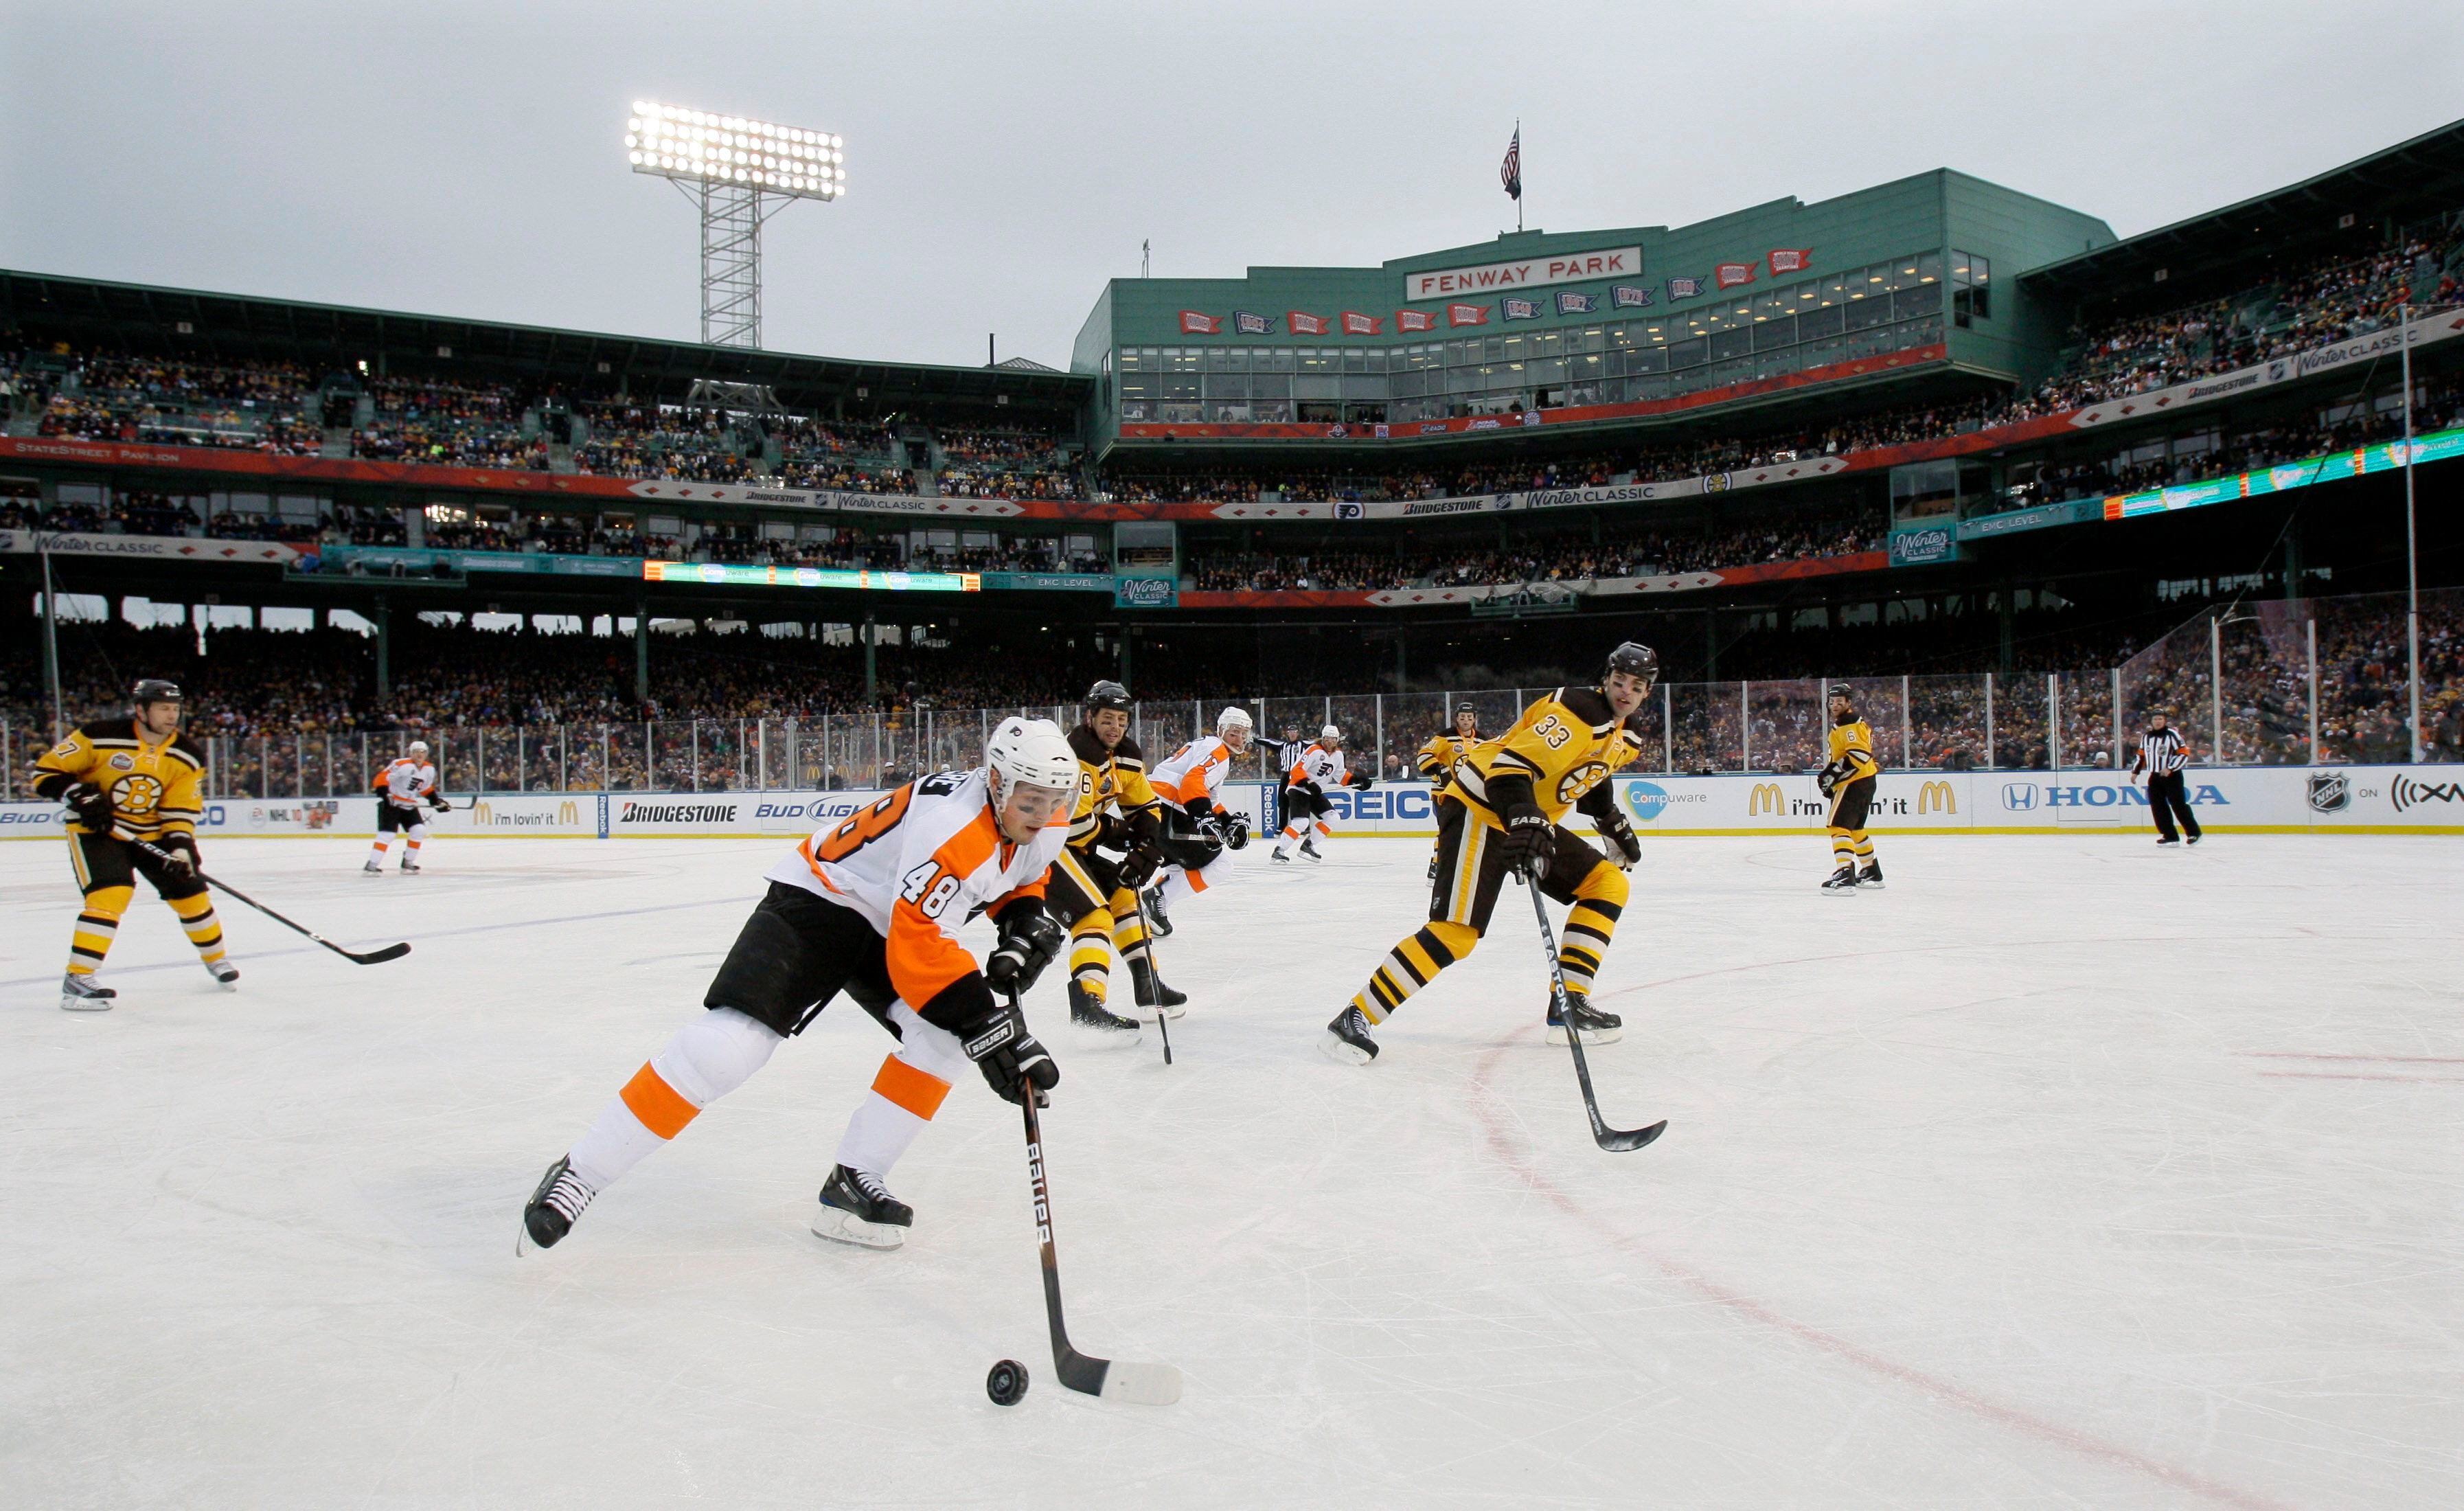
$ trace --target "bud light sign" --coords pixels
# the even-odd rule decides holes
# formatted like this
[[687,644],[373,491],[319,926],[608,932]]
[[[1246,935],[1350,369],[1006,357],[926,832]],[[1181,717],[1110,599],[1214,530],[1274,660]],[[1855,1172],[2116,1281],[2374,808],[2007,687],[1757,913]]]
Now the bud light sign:
[[1954,561],[1958,556],[1956,536],[1948,525],[1894,530],[1889,539],[1889,560],[1892,567],[1937,564]]

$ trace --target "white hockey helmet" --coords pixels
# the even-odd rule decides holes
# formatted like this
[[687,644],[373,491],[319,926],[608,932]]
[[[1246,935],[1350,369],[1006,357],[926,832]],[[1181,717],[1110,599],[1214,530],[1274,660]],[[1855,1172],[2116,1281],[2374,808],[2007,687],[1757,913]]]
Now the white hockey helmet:
[[424,756],[429,753],[429,746],[423,741],[413,741],[407,747],[407,753]]
[[1338,726],[1331,722],[1323,726],[1320,733],[1320,738],[1325,741],[1332,743],[1339,743],[1342,738],[1342,732]]
[[1217,727],[1220,732],[1232,729],[1250,730],[1254,727],[1251,718],[1244,709],[1237,706],[1227,706],[1220,713]]
[[1079,761],[1056,723],[1046,720],[1031,720],[1015,716],[1004,720],[996,729],[986,748],[986,762],[995,778],[994,796],[999,802],[1012,786],[1021,784],[1059,790],[1073,790],[1079,783]]

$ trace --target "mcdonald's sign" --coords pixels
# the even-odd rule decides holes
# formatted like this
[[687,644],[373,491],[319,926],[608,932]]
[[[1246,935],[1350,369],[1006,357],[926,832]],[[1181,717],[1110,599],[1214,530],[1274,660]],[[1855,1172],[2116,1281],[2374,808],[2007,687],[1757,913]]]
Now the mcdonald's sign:
[[1955,814],[1957,811],[1954,789],[1948,781],[1929,780],[1924,783],[1920,790],[1917,811],[1920,815],[1939,810],[1945,813]]
[[1787,816],[1788,807],[1782,789],[1776,783],[1756,783],[1749,792],[1749,817],[1759,816],[1767,812],[1776,816]]

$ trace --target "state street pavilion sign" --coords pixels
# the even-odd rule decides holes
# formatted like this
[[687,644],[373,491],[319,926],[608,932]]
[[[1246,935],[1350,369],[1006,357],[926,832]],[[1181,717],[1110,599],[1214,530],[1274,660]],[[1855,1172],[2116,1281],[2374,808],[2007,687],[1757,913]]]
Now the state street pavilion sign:
[[1529,288],[1551,284],[1601,278],[1639,277],[1643,267],[1640,246],[1567,253],[1514,261],[1407,273],[1404,277],[1404,298],[1417,300]]

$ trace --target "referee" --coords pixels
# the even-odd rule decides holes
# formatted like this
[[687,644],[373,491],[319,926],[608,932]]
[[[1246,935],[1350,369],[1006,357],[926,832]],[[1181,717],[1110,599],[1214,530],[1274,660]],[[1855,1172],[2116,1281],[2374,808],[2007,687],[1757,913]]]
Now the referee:
[[2177,816],[2189,844],[2198,844],[2203,833],[2188,800],[2185,771],[2189,758],[2181,734],[2169,726],[2164,713],[2152,714],[2150,727],[2142,740],[2130,772],[2135,776],[2144,770],[2147,775],[2147,798],[2160,836],[2157,843],[2162,846],[2179,843],[2174,821]]

